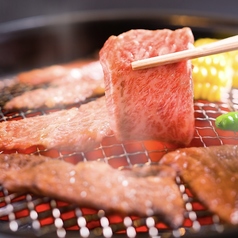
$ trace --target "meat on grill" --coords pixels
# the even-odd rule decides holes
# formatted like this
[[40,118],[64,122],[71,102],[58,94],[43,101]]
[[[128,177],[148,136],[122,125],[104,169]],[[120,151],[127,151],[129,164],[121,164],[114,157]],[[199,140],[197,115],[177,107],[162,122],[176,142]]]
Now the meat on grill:
[[183,61],[179,63],[166,65],[142,70],[132,70],[131,63],[134,61],[173,52],[180,51],[193,47],[193,34],[189,28],[184,28],[173,31],[168,29],[158,30],[133,30],[123,33],[118,36],[111,36],[105,43],[103,47],[100,51],[100,61],[104,70],[106,103],[108,107],[110,119],[111,127],[117,137],[122,140],[129,139],[155,139],[180,144],[189,144],[193,137],[194,133],[194,122],[193,93],[191,73],[191,61]]
[[168,153],[161,159],[161,164],[170,166],[180,173],[185,182],[202,203],[211,211],[220,216],[220,218],[229,223],[238,224],[238,150],[238,145],[224,145],[222,146],[213,146],[205,148],[187,148]]
[[45,115],[26,118],[20,120],[4,121],[0,123],[0,149],[10,150],[13,149],[21,149],[23,150],[33,146],[38,146],[40,145],[46,148],[68,149],[70,150],[85,151],[93,148],[101,142],[102,138],[110,134],[111,130],[109,125],[104,96],[94,101],[82,105],[78,108],[75,107],[71,109],[58,111]]
[[16,78],[18,82],[30,85],[36,85],[43,84],[55,81],[59,81],[63,80],[63,81],[67,78],[72,78],[75,76],[75,72],[76,70],[76,74],[84,75],[85,73],[88,74],[88,73],[93,66],[94,68],[94,63],[96,63],[96,61],[88,60],[89,61],[83,60],[78,60],[80,61],[71,62],[67,64],[55,65],[50,66],[42,68],[35,69],[28,71],[20,73],[16,76]]
[[[84,65],[80,68],[67,69],[63,76],[57,79],[53,80],[47,88],[41,88],[26,92],[12,99],[5,104],[4,108],[8,110],[15,109],[28,108],[32,109],[42,107],[54,107],[60,105],[65,105],[77,103],[81,102],[90,97],[104,94],[104,78],[102,68],[98,60]],[[48,68],[40,70],[43,76],[46,76],[46,72],[50,71],[51,68]]]
[[153,166],[145,166],[141,168],[135,168],[131,170],[118,170],[103,162],[94,161],[88,162],[80,162],[76,165],[61,160],[51,159],[41,156],[37,156],[18,154],[0,154],[0,182],[6,188],[11,191],[30,192],[37,194],[56,198],[85,207],[90,207],[98,209],[102,209],[109,213],[114,212],[127,215],[131,215],[150,216],[155,214],[159,215],[172,227],[178,227],[183,224],[184,210],[184,204],[179,191],[178,187],[175,182],[175,171],[168,167],[155,165]]
[[72,63],[68,64],[72,67],[65,75],[65,77],[58,78],[57,80],[52,80],[50,83],[51,86],[57,85],[56,86],[68,83],[74,82],[91,81],[98,81],[102,83],[104,83],[104,75],[102,67],[100,61],[96,60],[98,61],[82,61],[81,64],[83,65],[76,65],[77,67]]
[[61,105],[68,105],[82,102],[88,98],[95,96],[104,95],[104,90],[103,81],[88,80],[87,81],[66,83],[67,84],[62,84],[58,86],[45,88],[41,88],[26,92],[19,96],[15,97],[9,101],[4,105],[4,109],[8,110],[26,108],[31,109],[43,107],[49,107],[47,108],[55,107]]

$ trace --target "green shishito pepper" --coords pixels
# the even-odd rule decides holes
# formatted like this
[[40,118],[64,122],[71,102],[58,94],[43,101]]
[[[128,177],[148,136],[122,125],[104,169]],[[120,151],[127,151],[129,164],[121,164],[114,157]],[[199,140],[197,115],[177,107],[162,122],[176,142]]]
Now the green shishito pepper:
[[223,130],[234,131],[238,131],[238,112],[228,112],[228,113],[221,115],[216,118],[215,123],[216,127]]

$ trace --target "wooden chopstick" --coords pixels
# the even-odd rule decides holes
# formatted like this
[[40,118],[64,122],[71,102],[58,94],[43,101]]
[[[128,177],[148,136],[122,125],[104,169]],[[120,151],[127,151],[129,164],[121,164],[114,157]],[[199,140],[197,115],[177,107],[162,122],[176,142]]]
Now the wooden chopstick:
[[172,53],[158,56],[150,58],[140,60],[132,62],[131,65],[133,70],[135,70],[149,68],[162,65],[169,64],[185,60],[197,58],[210,55],[221,53],[229,51],[237,50],[238,48],[238,35],[230,37],[215,42],[190,49],[182,51]]

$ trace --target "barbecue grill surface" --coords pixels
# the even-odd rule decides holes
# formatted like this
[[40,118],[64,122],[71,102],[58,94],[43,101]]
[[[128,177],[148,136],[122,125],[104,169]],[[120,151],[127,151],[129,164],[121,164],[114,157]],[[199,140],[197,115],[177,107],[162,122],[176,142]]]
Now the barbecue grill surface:
[[[7,111],[2,108],[5,102],[21,93],[34,88],[25,85],[15,84],[14,77],[17,72],[58,63],[62,63],[77,59],[94,57],[105,41],[112,34],[116,35],[127,30],[138,28],[154,29],[161,28],[168,28],[173,29],[183,26],[190,26],[196,38],[203,37],[212,37],[221,38],[236,34],[238,30],[238,23],[223,19],[210,19],[205,17],[183,16],[165,14],[159,16],[154,12],[128,12],[116,12],[78,13],[67,15],[34,18],[34,26],[24,19],[16,24],[10,23],[0,26],[0,77],[2,78],[0,88],[0,121],[15,120],[50,113],[51,109],[47,108],[28,110]],[[67,237],[71,238],[78,237],[142,237],[146,236],[153,237],[226,237],[232,233],[238,234],[238,227],[231,227],[221,222],[217,216],[209,212],[191,193],[188,187],[178,176],[176,180],[186,206],[186,211],[184,225],[176,230],[172,230],[163,223],[159,217],[122,217],[116,214],[112,215],[105,214],[102,210],[97,211],[89,208],[84,208],[46,197],[40,197],[33,194],[21,194],[9,193],[4,187],[0,186],[0,234],[19,237]],[[53,149],[49,150],[36,147],[23,152],[25,153],[42,154],[74,163],[82,161],[101,160],[108,163],[115,168],[126,169],[143,164],[157,162],[166,153],[174,149],[168,144],[155,141],[129,142],[120,143],[111,135],[104,139],[100,146],[89,152],[85,153],[74,151],[60,151]],[[215,119],[219,114],[238,109],[238,89],[233,89],[230,95],[227,95],[227,103],[212,103],[202,100],[194,102],[196,122],[195,136],[190,146],[206,146],[228,144],[238,144],[238,137],[237,133],[218,132],[214,125]],[[52,109],[59,110],[81,105],[75,104]]]

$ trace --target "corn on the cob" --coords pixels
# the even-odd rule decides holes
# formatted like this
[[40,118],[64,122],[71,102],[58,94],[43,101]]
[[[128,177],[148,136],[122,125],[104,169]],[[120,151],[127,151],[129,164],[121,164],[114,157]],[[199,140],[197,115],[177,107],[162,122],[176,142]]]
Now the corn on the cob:
[[[232,60],[229,53],[222,53],[218,54],[199,58],[192,60],[193,66],[193,72],[194,94],[194,99],[204,99],[210,101],[222,101],[225,95],[230,91],[232,84],[233,71],[232,64]],[[202,38],[195,41],[195,47],[214,42],[217,39],[206,38]]]
[[229,56],[231,57],[232,62],[233,74],[232,83],[232,87],[237,88],[238,88],[238,51],[236,50],[237,51],[233,51],[229,52]]

